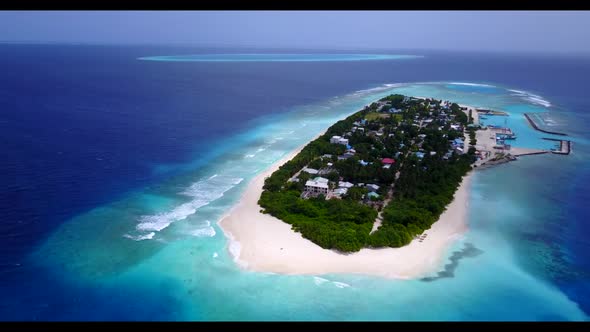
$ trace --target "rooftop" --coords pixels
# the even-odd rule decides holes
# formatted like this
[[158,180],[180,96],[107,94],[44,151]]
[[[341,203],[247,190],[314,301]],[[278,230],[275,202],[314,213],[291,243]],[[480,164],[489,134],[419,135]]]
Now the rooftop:
[[326,188],[327,190],[328,186],[328,179],[326,179],[321,177],[317,177],[312,180],[308,180],[305,185],[308,186],[313,187]]

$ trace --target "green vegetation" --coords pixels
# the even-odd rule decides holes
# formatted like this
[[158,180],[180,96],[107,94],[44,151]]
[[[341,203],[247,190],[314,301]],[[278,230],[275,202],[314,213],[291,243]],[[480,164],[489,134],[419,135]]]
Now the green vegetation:
[[476,129],[472,127],[468,129],[468,131],[470,139],[470,144],[471,146],[475,146],[477,144],[476,135]]
[[[322,247],[347,252],[357,251],[364,247],[398,247],[408,244],[414,237],[430,227],[438,218],[450,202],[464,175],[469,171],[474,160],[472,151],[466,154],[455,154],[450,143],[456,138],[463,138],[463,132],[451,129],[451,124],[465,126],[468,121],[467,115],[461,111],[458,105],[443,106],[440,100],[408,98],[401,95],[391,95],[336,123],[322,136],[308,144],[301,152],[266,179],[259,203],[263,211],[291,224],[293,229]],[[328,199],[322,194],[306,189],[306,182],[311,176],[303,171],[294,177],[303,167],[318,169],[329,184]],[[338,187],[340,180],[355,184],[344,194],[334,194],[333,189]],[[344,144],[329,143],[332,136],[346,137],[354,150],[347,151]],[[383,209],[383,224],[374,234],[370,233],[379,209]],[[394,164],[384,167],[383,158],[395,159]],[[391,202],[383,207],[391,189],[394,193]],[[378,196],[369,193],[375,189]],[[393,107],[396,114],[389,112]],[[368,183],[375,185],[369,189]]]
[[366,114],[365,119],[368,121],[372,121],[377,120],[381,118],[388,118],[392,116],[390,114],[386,114],[374,112],[373,112]]
[[424,162],[425,166],[421,167],[407,163],[402,168],[400,177],[396,185],[396,191],[395,198],[385,208],[383,214],[384,222],[377,232],[371,235],[369,244],[374,247],[398,247],[408,244],[414,236],[421,234],[424,230],[429,229],[432,224],[436,222],[446,207],[452,200],[455,192],[461,182],[463,176],[471,169],[472,157],[465,154],[446,163],[433,158]]
[[293,190],[286,190],[278,192],[263,192],[259,204],[264,207],[266,212],[292,225],[294,230],[302,233],[304,237],[309,239],[324,248],[331,248],[345,252],[358,251],[367,243],[372,224],[377,215],[377,211],[372,208],[350,200],[343,200],[335,199],[325,200],[322,196],[306,200],[299,198],[300,192]]

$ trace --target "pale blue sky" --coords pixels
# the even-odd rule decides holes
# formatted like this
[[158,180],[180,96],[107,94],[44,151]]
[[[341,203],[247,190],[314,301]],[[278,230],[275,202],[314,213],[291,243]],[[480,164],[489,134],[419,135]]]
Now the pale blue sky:
[[590,11],[575,12],[571,11],[391,11],[306,11],[154,11],[85,11],[52,11],[36,12],[2,11],[0,15],[0,41],[82,42],[87,43],[138,43],[161,44],[176,43],[202,45],[310,48],[336,48],[359,49],[368,48],[441,49],[533,52],[590,53]]

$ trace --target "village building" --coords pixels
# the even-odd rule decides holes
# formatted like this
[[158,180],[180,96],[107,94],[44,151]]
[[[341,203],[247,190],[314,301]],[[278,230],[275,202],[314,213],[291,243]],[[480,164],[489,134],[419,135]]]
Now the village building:
[[336,196],[342,196],[347,194],[348,188],[338,188],[334,190],[333,194]]
[[338,160],[345,160],[350,158],[354,156],[354,153],[348,152],[347,152],[342,155],[338,156]]
[[317,177],[315,178],[307,181],[305,185],[305,190],[307,193],[316,194],[320,194],[327,195],[329,190],[329,188],[328,184],[329,180],[325,178],[321,177]]
[[307,168],[307,167],[303,169],[303,171],[309,174],[313,175],[317,175],[319,172],[319,170],[311,168]]
[[335,144],[349,145],[348,144],[348,139],[343,138],[340,136],[334,136],[330,139],[330,143]]
[[378,185],[374,184],[367,184],[366,187],[370,192],[376,192],[380,187]]
[[384,158],[381,160],[382,164],[386,165],[390,165],[395,163],[395,160],[391,158]]
[[355,185],[349,182],[339,181],[338,186],[340,188],[350,188],[354,186]]

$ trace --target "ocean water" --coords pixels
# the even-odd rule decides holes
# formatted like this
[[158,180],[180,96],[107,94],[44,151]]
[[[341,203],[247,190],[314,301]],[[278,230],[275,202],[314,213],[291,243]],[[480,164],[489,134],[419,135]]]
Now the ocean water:
[[[590,80],[590,59],[515,55],[429,53],[420,58],[365,61],[244,62],[142,61],[137,58],[154,55],[250,53],[254,51],[141,47],[38,45],[1,45],[0,50],[0,96],[2,148],[0,210],[2,214],[0,268],[0,320],[587,320],[590,304],[589,228],[587,224],[590,174],[588,163],[588,103],[585,90]],[[449,249],[440,268],[416,280],[391,280],[361,275],[289,276],[240,270],[231,255],[241,248],[223,234],[217,223],[237,201],[251,178],[340,119],[390,92],[431,97],[509,112],[509,117],[489,117],[486,121],[512,127],[518,136],[512,146],[547,149],[554,145],[529,126],[522,113],[537,113],[546,127],[570,134],[574,151],[569,157],[550,154],[524,157],[515,162],[475,172],[469,203],[469,230]]]

